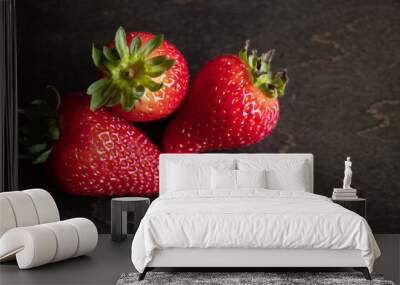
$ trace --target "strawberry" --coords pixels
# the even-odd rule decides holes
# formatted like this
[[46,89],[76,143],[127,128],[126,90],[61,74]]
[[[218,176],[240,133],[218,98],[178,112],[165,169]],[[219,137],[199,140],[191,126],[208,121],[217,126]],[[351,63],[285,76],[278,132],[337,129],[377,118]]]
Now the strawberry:
[[245,48],[239,52],[239,55],[232,54],[222,55],[215,58],[202,67],[191,84],[190,89],[186,98],[167,128],[163,138],[163,151],[168,152],[200,152],[241,147],[255,143],[268,136],[277,123],[279,116],[279,106],[278,97],[283,95],[288,78],[285,71],[279,72],[272,72],[270,66],[274,51],[272,50],[260,56],[254,51],[249,54],[247,41]]
[[145,32],[136,32],[126,33],[121,26],[116,33],[115,40],[100,50],[93,46],[92,51],[92,57],[95,65],[99,68],[102,78],[90,85],[87,92],[91,97],[90,109],[95,110],[103,106],[111,107],[114,112],[130,121],[150,121],[165,117],[177,108],[183,99],[188,87],[188,70],[186,62],[179,50],[165,40],[162,35],[155,35]]
[[[63,190],[71,194],[92,196],[131,195],[155,196],[158,192],[158,168],[159,150],[147,137],[144,133],[123,118],[104,108],[100,108],[94,112],[89,109],[90,102],[89,97],[82,91],[63,97],[58,114],[58,129],[54,122],[49,125],[53,126],[47,136],[53,140],[51,149],[46,150],[50,144],[42,143],[37,143],[28,149],[32,155],[39,155],[36,163],[44,162],[49,155],[49,165],[55,179]],[[43,100],[39,105],[37,99],[36,106],[44,105]]]

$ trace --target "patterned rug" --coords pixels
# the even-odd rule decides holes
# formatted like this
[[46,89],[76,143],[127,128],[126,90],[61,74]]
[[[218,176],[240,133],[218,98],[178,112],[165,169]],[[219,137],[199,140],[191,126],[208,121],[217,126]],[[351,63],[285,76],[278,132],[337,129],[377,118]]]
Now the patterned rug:
[[356,285],[360,284],[377,285],[396,285],[392,281],[384,280],[382,276],[378,275],[372,275],[373,281],[366,280],[361,273],[357,272],[148,272],[144,280],[138,281],[138,273],[134,273],[122,274],[115,285],[134,285],[138,284],[143,285],[150,284],[165,285],[163,284],[178,285],[192,284],[233,285],[261,284],[274,285],[322,284],[335,285]]

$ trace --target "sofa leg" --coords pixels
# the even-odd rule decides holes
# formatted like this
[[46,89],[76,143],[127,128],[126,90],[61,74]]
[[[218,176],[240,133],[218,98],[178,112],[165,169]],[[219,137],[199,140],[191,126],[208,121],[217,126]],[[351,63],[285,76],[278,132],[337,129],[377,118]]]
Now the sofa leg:
[[139,274],[138,281],[140,281],[144,279],[146,274],[148,270],[146,267],[143,272]]
[[356,269],[354,270],[360,271],[362,272],[366,280],[372,280],[371,276],[367,267],[358,267],[353,269]]

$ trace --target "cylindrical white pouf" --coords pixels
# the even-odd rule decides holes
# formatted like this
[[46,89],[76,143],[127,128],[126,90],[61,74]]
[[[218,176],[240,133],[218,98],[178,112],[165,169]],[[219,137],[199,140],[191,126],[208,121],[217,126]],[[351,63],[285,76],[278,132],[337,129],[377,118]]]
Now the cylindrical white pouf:
[[10,203],[7,198],[6,198],[0,194],[0,237],[6,232],[10,229],[17,227],[15,217]]
[[75,218],[63,221],[69,223],[74,226],[77,231],[79,240],[79,245],[74,257],[85,254],[92,251],[96,248],[98,240],[98,234],[97,229],[93,222],[87,219],[83,218]]
[[59,212],[56,204],[52,196],[46,191],[42,189],[30,189],[22,191],[23,192],[30,196],[35,206],[39,221],[39,225],[40,224],[55,222],[60,220]]
[[79,241],[78,234],[75,229],[71,224],[64,221],[60,221],[62,222],[57,222],[45,224],[41,225],[50,229],[54,232],[55,236],[56,234],[57,246],[56,254],[50,262],[55,262],[73,257],[78,249],[78,245]]
[[98,236],[96,226],[89,220],[82,217],[63,221],[26,227],[19,227],[8,230],[0,239],[0,261],[5,261],[11,259],[15,256],[20,269],[26,269],[82,255],[86,254],[94,250],[98,241]]
[[35,225],[39,224],[38,215],[32,200],[29,195],[20,191],[11,191],[9,192],[4,192],[0,194],[9,201],[14,213],[17,227],[22,227]]
[[41,225],[37,225],[35,226],[14,228],[5,233],[0,240],[0,258],[3,258],[11,254],[16,254],[17,263],[20,269],[26,269],[39,266],[48,263],[52,261],[57,251],[57,241],[54,232],[50,229]]

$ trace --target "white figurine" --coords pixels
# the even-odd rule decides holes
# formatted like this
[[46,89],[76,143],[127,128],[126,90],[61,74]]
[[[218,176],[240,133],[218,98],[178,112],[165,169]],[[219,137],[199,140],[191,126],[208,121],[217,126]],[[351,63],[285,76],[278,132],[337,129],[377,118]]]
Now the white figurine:
[[343,183],[343,189],[352,189],[351,186],[352,172],[351,165],[352,167],[352,162],[350,161],[350,157],[347,157],[347,160],[343,163],[345,163],[345,167]]

